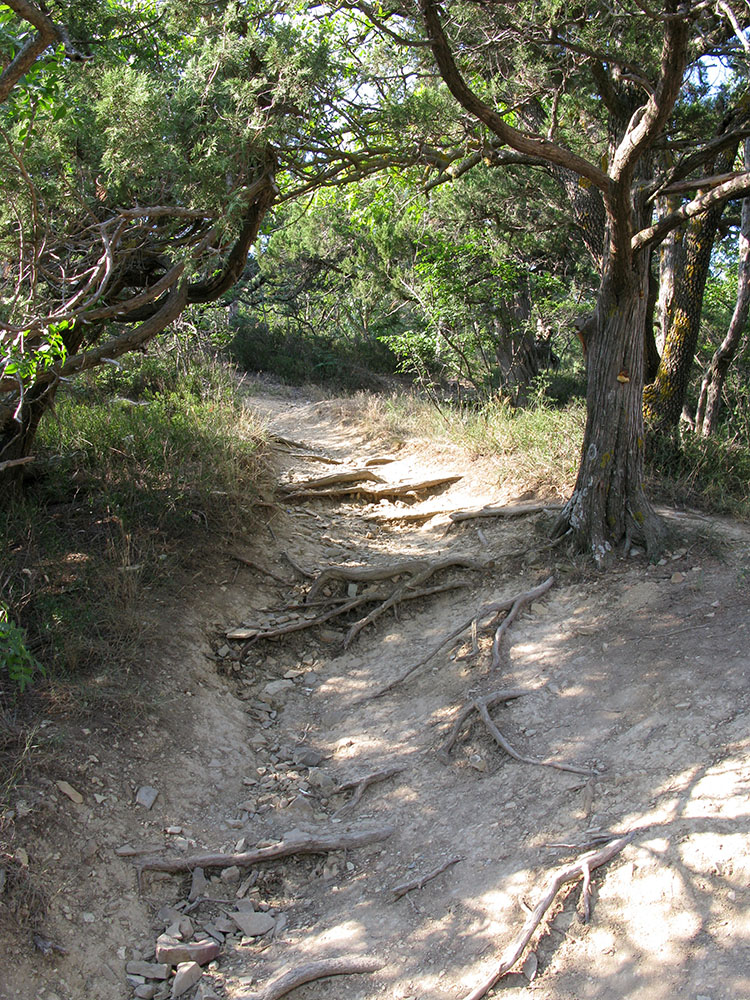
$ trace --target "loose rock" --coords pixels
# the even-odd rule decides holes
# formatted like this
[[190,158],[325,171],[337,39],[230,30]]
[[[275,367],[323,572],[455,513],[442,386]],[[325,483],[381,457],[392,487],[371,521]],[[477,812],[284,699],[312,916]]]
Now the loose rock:
[[275,919],[269,913],[255,912],[235,912],[229,915],[245,936],[251,937],[258,936],[266,933],[275,926]]
[[144,961],[131,961],[126,964],[126,973],[130,975],[142,976],[146,978],[164,980],[169,977],[170,967],[166,964],[149,963]]
[[153,806],[159,793],[156,789],[150,786],[141,786],[138,790],[136,797],[136,803],[142,806],[147,810],[150,810]]
[[221,951],[220,945],[215,941],[211,939],[205,941],[185,943],[177,940],[165,934],[158,937],[156,944],[156,957],[158,962],[162,962],[172,965],[177,965],[182,963],[193,962],[199,965],[204,965],[218,957]]
[[202,971],[199,965],[194,962],[187,962],[178,964],[176,975],[173,982],[171,994],[173,999],[182,995],[199,981],[202,975]]

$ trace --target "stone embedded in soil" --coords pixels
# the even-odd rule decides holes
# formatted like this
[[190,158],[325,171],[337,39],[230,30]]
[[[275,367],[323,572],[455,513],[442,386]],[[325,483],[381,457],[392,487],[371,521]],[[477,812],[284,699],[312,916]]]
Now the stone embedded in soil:
[[189,962],[194,962],[200,965],[204,965],[218,957],[221,951],[220,945],[213,940],[197,942],[184,943],[164,934],[159,936],[156,943],[156,957],[158,962],[162,962],[172,965]]
[[154,1000],[160,988],[154,984],[143,984],[137,986],[134,991],[134,997],[138,998],[138,1000]]
[[197,866],[192,873],[191,889],[188,898],[191,902],[205,894],[208,882],[205,876],[203,868]]
[[136,797],[136,803],[148,810],[152,808],[159,794],[157,790],[151,786],[141,786],[138,790]]
[[67,781],[62,780],[56,782],[56,785],[59,790],[72,801],[77,804],[82,804],[84,800],[82,794],[70,785]]
[[222,881],[229,884],[239,882],[241,873],[239,867],[235,866],[232,866],[225,868],[221,871],[220,876]]
[[280,679],[269,682],[265,685],[262,691],[263,696],[273,707],[279,707],[283,705],[289,692],[295,688],[294,681],[284,679]]
[[234,921],[245,936],[250,937],[259,936],[268,932],[275,926],[276,921],[270,914],[259,912],[235,912],[230,914],[230,918]]
[[150,963],[143,961],[131,961],[126,964],[126,973],[130,975],[142,976],[146,978],[164,980],[168,978],[170,969],[169,965],[160,963]]
[[294,748],[291,752],[292,758],[296,764],[306,767],[316,767],[321,764],[324,759],[324,754],[310,747],[300,746]]
[[176,998],[182,995],[199,981],[202,975],[202,971],[199,965],[195,962],[185,962],[178,965],[176,974],[173,981],[171,994],[172,998]]

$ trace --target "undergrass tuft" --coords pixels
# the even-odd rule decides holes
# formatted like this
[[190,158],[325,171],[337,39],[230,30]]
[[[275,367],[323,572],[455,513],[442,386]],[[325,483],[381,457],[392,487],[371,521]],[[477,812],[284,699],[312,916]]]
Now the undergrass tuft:
[[[7,555],[0,584],[0,599],[8,606],[10,618],[25,631],[27,649],[50,673],[39,695],[61,711],[112,710],[137,687],[138,678],[130,675],[148,630],[142,608],[162,586],[173,590],[182,573],[219,537],[238,536],[252,525],[254,507],[264,490],[263,433],[252,415],[243,407],[232,371],[206,355],[191,356],[189,365],[177,365],[173,354],[131,358],[117,376],[109,372],[84,377],[58,396],[55,413],[39,428],[34,475],[20,494],[0,504],[0,544]],[[0,671],[0,701],[11,696],[7,680]]]

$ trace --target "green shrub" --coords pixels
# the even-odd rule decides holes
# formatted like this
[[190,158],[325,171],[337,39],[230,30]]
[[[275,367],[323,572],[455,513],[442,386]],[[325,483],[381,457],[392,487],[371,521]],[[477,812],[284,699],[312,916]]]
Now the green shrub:
[[43,668],[27,649],[25,631],[11,621],[9,607],[0,601],[0,666],[7,674],[13,687],[22,693],[31,682],[36,671],[44,673]]

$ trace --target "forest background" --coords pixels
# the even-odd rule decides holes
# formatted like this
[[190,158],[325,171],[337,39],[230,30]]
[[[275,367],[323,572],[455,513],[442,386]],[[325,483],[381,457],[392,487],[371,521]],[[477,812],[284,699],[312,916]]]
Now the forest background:
[[[483,447],[505,448],[511,426],[539,419],[578,454],[577,482],[561,477],[568,502],[555,531],[601,563],[636,545],[658,555],[663,530],[644,493],[644,478],[658,471],[657,491],[677,489],[717,510],[746,511],[750,460],[750,415],[747,404],[748,202],[747,4],[733,3],[472,3],[130,2],[34,4],[20,0],[0,6],[0,155],[3,173],[0,398],[0,472],[4,485],[3,632],[17,681],[24,685],[33,659],[18,623],[30,631],[32,652],[45,650],[69,618],[67,600],[92,569],[66,566],[64,582],[31,589],[29,559],[61,554],[73,514],[96,550],[127,566],[142,566],[145,549],[162,546],[164,533],[235,523],[258,467],[258,436],[237,434],[241,410],[227,401],[228,381],[204,356],[228,351],[240,368],[355,388],[414,383],[452,426],[483,428]],[[68,640],[63,660],[75,663],[81,643]],[[149,522],[150,543],[134,527]],[[165,331],[161,347],[142,353]]]

